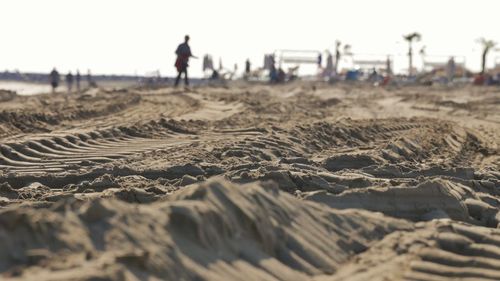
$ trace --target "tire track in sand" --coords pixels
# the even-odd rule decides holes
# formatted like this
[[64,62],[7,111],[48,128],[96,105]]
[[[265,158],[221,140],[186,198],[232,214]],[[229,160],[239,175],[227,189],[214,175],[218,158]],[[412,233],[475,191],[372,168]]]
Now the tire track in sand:
[[[87,132],[64,134],[56,136],[47,136],[39,138],[33,137],[21,142],[16,142],[0,144],[0,169],[7,173],[12,172],[19,174],[35,174],[54,173],[77,169],[97,163],[104,163],[127,157],[139,153],[183,145],[187,145],[198,141],[188,129],[176,128],[176,122],[162,119],[158,122],[152,121],[140,126],[122,127],[114,128],[119,120],[112,116],[113,121],[103,120],[98,123],[112,128],[101,130],[92,130]],[[244,107],[240,104],[226,103],[217,101],[203,100],[195,94],[187,94],[188,98],[199,101],[200,105],[194,111],[184,112],[174,118],[178,120],[188,119],[203,120],[219,120],[240,112]],[[226,138],[227,134],[216,134],[208,138]],[[136,118],[136,114],[123,112],[119,115]],[[135,107],[132,112],[139,112]]]

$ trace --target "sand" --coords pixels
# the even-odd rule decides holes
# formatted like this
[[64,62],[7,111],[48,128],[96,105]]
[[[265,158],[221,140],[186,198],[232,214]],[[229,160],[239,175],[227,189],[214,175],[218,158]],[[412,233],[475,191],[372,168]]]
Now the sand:
[[9,280],[500,280],[500,89],[484,87],[422,87],[382,88],[365,85],[300,82],[277,86],[236,82],[225,85],[197,87],[190,90],[163,88],[90,89],[79,95],[62,93],[24,96],[0,89],[0,278]]

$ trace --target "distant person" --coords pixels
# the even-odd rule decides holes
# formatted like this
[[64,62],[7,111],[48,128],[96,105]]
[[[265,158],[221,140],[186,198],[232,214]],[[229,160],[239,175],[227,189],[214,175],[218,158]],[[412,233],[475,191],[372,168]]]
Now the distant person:
[[277,82],[280,83],[284,83],[286,80],[286,74],[282,68],[280,67],[278,70]]
[[318,68],[320,68],[321,70],[322,66],[322,56],[323,55],[319,54],[317,60]]
[[71,70],[66,76],[66,83],[67,85],[68,93],[71,93],[72,91],[73,86],[73,82],[74,78],[71,72]]
[[249,78],[251,75],[251,64],[249,59],[248,58],[245,62],[245,69],[244,78],[245,80],[249,79]]
[[278,80],[278,73],[274,64],[272,64],[271,67],[269,74],[270,78],[270,82],[272,83],[276,83]]
[[220,76],[219,77],[219,72],[217,70],[213,69],[212,72],[212,76],[211,74],[210,80],[218,80]]
[[369,76],[369,81],[372,82],[376,82],[378,79],[378,73],[376,69],[377,68],[373,68],[371,74]]
[[393,72],[392,74],[392,69],[391,65],[392,65],[391,59],[388,55],[387,57],[386,62],[386,74],[388,77],[392,76]]
[[190,85],[189,84],[188,74],[187,71],[189,59],[191,57],[196,57],[192,55],[190,47],[188,43],[190,38],[187,34],[185,37],[184,43],[180,44],[177,48],[175,52],[177,56],[177,58],[175,64],[176,69],[177,67],[178,75],[175,82],[175,86],[177,87],[180,81],[182,74],[184,74],[184,81],[186,86]]
[[245,74],[248,75],[250,74],[251,70],[251,63],[249,59],[247,59],[245,63]]
[[60,76],[56,68],[53,68],[53,69],[49,75],[49,78],[52,89],[52,93],[55,93],[60,81]]
[[269,74],[270,82],[272,83],[276,83],[278,80],[278,71],[276,68],[274,55],[269,55]]
[[219,64],[218,68],[219,72],[222,72],[223,70],[223,65],[222,60],[223,59],[219,58]]
[[455,57],[450,57],[450,58],[447,64],[447,75],[448,81],[449,83],[453,82],[454,76],[455,76],[456,68],[456,64],[454,58]]
[[334,75],[337,76],[338,74],[340,61],[341,59],[341,54],[340,49],[341,43],[340,41],[336,41],[335,61],[334,70]]
[[326,67],[324,72],[324,76],[329,79],[331,78],[334,70],[333,57],[331,53],[329,52],[327,52],[327,54]]
[[76,82],[77,92],[79,93],[81,89],[81,75],[79,71],[80,70],[77,70],[76,77]]

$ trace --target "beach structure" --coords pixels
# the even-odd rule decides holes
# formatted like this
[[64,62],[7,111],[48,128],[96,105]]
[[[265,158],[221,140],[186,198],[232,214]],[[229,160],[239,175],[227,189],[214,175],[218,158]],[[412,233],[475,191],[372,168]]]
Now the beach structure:
[[462,77],[466,76],[467,72],[466,63],[466,57],[462,55],[428,55],[426,54],[422,56],[422,72],[433,72],[439,75],[441,73],[444,77],[450,66],[450,59],[453,59],[455,71],[455,77]]
[[390,75],[392,72],[392,64],[393,60],[392,56],[388,55],[368,54],[356,54],[356,53],[351,56],[352,58],[352,68],[359,70],[363,72],[369,72],[375,70],[381,74]]
[[380,54],[368,54],[347,52],[343,57],[340,63],[339,74],[349,81],[364,80],[377,81],[382,80],[386,77],[389,77],[393,75],[394,71],[393,65],[394,59],[392,55]]
[[461,67],[465,68],[466,64],[466,57],[461,55],[427,55],[423,56],[423,71],[431,71],[439,68],[446,67],[450,58],[453,58],[457,67]]
[[277,67],[281,69],[287,69],[287,76],[292,77],[297,77],[299,68],[303,66],[307,68],[318,72],[318,74],[322,74],[321,62],[322,58],[322,52],[317,50],[305,50],[283,49],[275,50],[274,54],[274,58],[277,59]]
[[318,59],[321,55],[321,52],[316,50],[296,50],[284,49],[282,50],[276,50],[274,54],[277,54],[279,67],[281,67],[286,64],[292,64],[296,65],[307,64],[313,64],[318,65]]

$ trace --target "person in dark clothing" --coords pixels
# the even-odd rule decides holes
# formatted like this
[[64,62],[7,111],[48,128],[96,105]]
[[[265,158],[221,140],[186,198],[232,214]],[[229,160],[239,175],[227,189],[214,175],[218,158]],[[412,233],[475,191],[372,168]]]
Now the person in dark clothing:
[[60,80],[60,76],[56,68],[55,69],[54,67],[49,76],[50,83],[52,87],[52,93],[54,93],[59,84]]
[[245,62],[245,68],[244,79],[249,79],[249,78],[251,74],[251,63],[249,59],[248,58]]
[[81,76],[79,70],[77,70],[76,77],[76,82],[77,92],[79,93],[81,89]]
[[86,76],[87,82],[89,86],[89,88],[92,83],[92,79],[91,72],[89,69],[87,72],[87,78]]
[[68,93],[71,93],[72,92],[73,82],[73,76],[71,72],[69,72],[66,76],[66,80],[68,91]]
[[214,69],[210,78],[210,80],[218,80],[219,78],[219,73],[218,71]]
[[280,83],[284,83],[286,79],[286,74],[282,68],[280,67],[278,70],[277,78],[277,82]]
[[248,76],[250,74],[251,70],[251,63],[249,59],[247,59],[245,63],[245,72]]
[[178,72],[178,75],[175,82],[175,86],[178,86],[179,83],[181,78],[182,74],[184,74],[184,81],[186,86],[190,85],[189,84],[188,74],[187,71],[189,59],[190,57],[194,57],[191,52],[190,46],[188,44],[190,37],[186,34],[184,43],[180,44],[177,48],[175,54],[176,52],[177,58],[175,64],[175,66]]
[[340,41],[336,41],[336,47],[335,58],[334,73],[336,77],[338,75],[339,65],[341,57],[341,54],[340,49],[341,43]]

